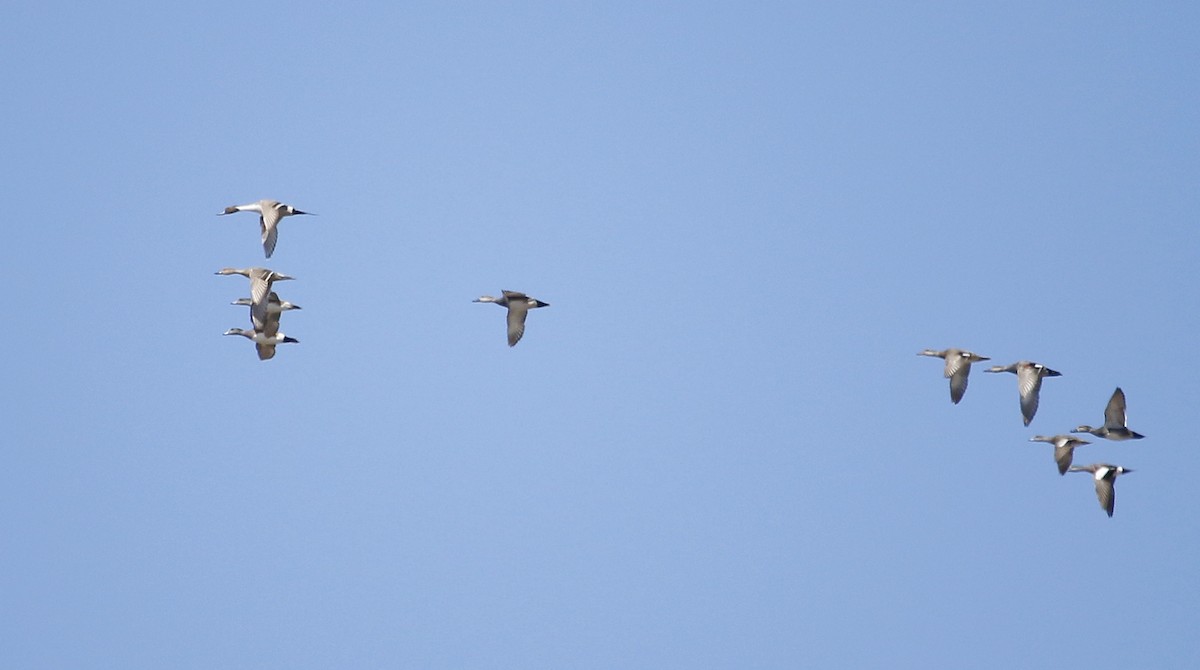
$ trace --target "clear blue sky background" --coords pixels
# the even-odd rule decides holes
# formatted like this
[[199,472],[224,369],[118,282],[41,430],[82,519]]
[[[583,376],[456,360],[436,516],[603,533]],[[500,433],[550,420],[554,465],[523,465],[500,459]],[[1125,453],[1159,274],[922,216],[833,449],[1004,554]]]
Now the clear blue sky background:
[[[0,10],[5,348],[0,514],[3,668],[208,668],[1195,667],[1200,664],[1196,429],[1200,11],[1194,3],[821,3],[274,4],[150,3],[105,6],[27,2]],[[224,206],[273,197],[319,215],[285,220],[271,267],[299,278],[277,288],[305,309],[285,316],[284,331],[301,339],[264,364],[246,341],[220,333],[248,323],[245,279],[213,276],[219,267],[264,265],[253,215],[215,216]],[[1116,517],[1106,518],[1085,475],[1058,476],[1048,447],[1026,439],[1098,421],[1115,386],[1128,392],[1130,425],[1148,439],[1083,447],[1076,462],[1110,461],[1138,470],[1119,481]],[[952,407],[939,361],[914,356],[921,348],[967,347],[1005,364],[1028,357],[1064,372],[1045,383],[1035,423],[1022,427],[1014,376],[975,373],[963,404]],[[502,309],[470,300],[503,289],[523,290],[553,305],[531,313],[524,341],[508,349]]]

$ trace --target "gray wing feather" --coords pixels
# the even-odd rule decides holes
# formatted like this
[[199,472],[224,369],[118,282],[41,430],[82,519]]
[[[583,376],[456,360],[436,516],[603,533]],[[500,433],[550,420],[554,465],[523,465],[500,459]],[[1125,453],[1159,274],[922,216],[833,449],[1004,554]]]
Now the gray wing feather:
[[955,405],[960,402],[964,395],[968,385],[968,378],[971,366],[969,362],[961,358],[957,358],[959,364],[955,366],[952,371],[949,359],[947,361],[946,376],[950,378],[950,392],[952,401]]
[[277,227],[273,225],[268,226],[263,219],[260,218],[260,225],[262,238],[262,242],[266,258],[271,258],[277,242],[278,232]]
[[250,278],[251,288],[251,300],[253,305],[265,305],[270,289],[270,285],[265,276],[260,273],[253,273]]
[[269,322],[269,312],[264,308],[251,305],[251,316],[250,320],[254,331],[265,331]]
[[273,337],[278,333],[280,322],[280,312],[271,310],[270,306],[278,306],[280,301],[276,293],[272,291],[269,295],[267,303],[264,307],[265,318],[261,324],[256,324],[256,330],[259,330],[268,337]]
[[507,330],[508,344],[510,347],[515,346],[522,338],[525,327],[525,323],[528,312],[528,305],[523,302],[516,302],[510,301],[508,307],[507,322],[508,332]]
[[1095,486],[1098,499],[1101,507],[1107,512],[1108,516],[1113,516],[1115,504],[1115,490],[1113,482],[1108,479],[1101,478],[1096,480]]
[[964,365],[969,363],[959,350],[948,350],[944,357],[945,361],[944,374],[945,378],[950,378]]
[[1074,446],[1056,446],[1054,452],[1054,458],[1057,464],[1060,475],[1065,475],[1072,463]]
[[282,217],[279,203],[275,201],[262,201],[261,204],[260,226],[264,250],[267,258],[271,257],[277,241],[277,226]]
[[1123,391],[1118,387],[1114,392],[1107,405],[1104,413],[1105,417],[1105,427],[1111,429],[1125,428],[1126,424],[1126,400]]
[[268,310],[267,306],[270,289],[270,283],[261,274],[253,273],[250,280],[251,286],[251,318],[256,330],[261,329],[267,320],[268,314]]
[[1041,377],[1036,369],[1032,367],[1023,366],[1018,369],[1018,381],[1022,414],[1024,419],[1024,424],[1028,426],[1036,414],[1039,403],[1039,394],[1041,383]]

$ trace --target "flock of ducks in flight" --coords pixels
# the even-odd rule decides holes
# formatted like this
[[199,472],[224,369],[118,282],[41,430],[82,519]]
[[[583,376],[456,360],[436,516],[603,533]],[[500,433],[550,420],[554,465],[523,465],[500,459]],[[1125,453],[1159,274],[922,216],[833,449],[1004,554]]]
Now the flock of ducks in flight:
[[[1074,448],[1092,443],[1069,434],[1059,434],[1052,436],[1038,435],[1030,438],[1030,442],[1042,442],[1054,445],[1054,458],[1061,476],[1068,472],[1088,472],[1093,476],[1098,501],[1109,517],[1113,517],[1115,502],[1114,484],[1118,476],[1134,470],[1106,463],[1095,463],[1084,466],[1072,466]],[[1025,427],[1029,425],[1037,411],[1042,380],[1047,377],[1058,377],[1062,374],[1039,363],[1022,360],[1007,366],[992,366],[986,372],[1010,372],[1016,374],[1022,415]],[[1104,423],[1100,426],[1080,425],[1070,432],[1074,434],[1087,434],[1115,441],[1141,439],[1145,436],[1127,428],[1125,393],[1118,386],[1111,396],[1104,412]],[[930,349],[922,350],[918,355],[942,358],[945,362],[944,377],[949,379],[951,402],[958,404],[965,393],[972,364],[991,359],[968,351],[953,348],[939,351]]]
[[[277,344],[298,343],[298,339],[286,335],[279,330],[281,313],[302,308],[281,298],[272,290],[274,282],[294,279],[294,277],[262,267],[238,268],[226,267],[216,272],[217,275],[242,275],[250,280],[251,297],[238,299],[230,304],[250,307],[251,329],[230,328],[223,335],[238,335],[255,342],[259,360],[268,360],[274,357]],[[267,259],[271,258],[277,244],[279,223],[287,216],[312,214],[274,200],[265,199],[253,203],[226,207],[220,216],[242,212],[258,213],[263,250]],[[507,308],[507,340],[510,347],[515,346],[524,333],[526,319],[530,309],[545,307],[549,304],[519,292],[504,290],[500,298],[484,295],[473,301],[481,303],[493,303]]]
[[[251,297],[235,300],[232,305],[249,306],[252,329],[230,328],[223,335],[239,335],[254,342],[260,361],[274,358],[276,345],[300,341],[279,331],[282,312],[300,309],[298,305],[281,299],[272,289],[275,282],[295,279],[288,275],[262,267],[238,268],[226,267],[214,273],[220,275],[242,275],[250,280]],[[1069,471],[1092,473],[1100,506],[1112,517],[1115,501],[1114,482],[1119,475],[1130,473],[1131,469],[1105,463],[1096,463],[1084,466],[1071,466],[1074,449],[1091,442],[1065,434],[1051,436],[1036,435],[1029,440],[1054,445],[1054,458],[1061,476]],[[992,366],[986,372],[1010,372],[1016,375],[1024,425],[1029,425],[1037,411],[1042,379],[1062,375],[1042,364],[1023,360],[1006,366]],[[248,212],[258,213],[263,251],[269,260],[278,242],[278,224],[287,216],[311,214],[274,200],[261,200],[253,203],[226,207],[220,215]],[[945,360],[944,377],[948,378],[952,404],[958,404],[966,392],[971,364],[991,359],[969,351],[951,348],[943,350],[926,349],[917,354]],[[545,302],[515,291],[503,290],[501,297],[481,296],[472,302],[497,304],[507,309],[507,342],[510,347],[515,346],[523,336],[529,310],[549,306]],[[1081,425],[1071,431],[1117,441],[1144,438],[1126,426],[1126,400],[1123,390],[1117,387],[1106,406],[1104,423],[1100,426]]]

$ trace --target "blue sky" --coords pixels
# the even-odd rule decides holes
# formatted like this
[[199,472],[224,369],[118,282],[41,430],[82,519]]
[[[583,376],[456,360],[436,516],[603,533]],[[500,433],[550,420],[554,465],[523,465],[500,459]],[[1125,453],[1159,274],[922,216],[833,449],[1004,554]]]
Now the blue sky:
[[[6,406],[0,475],[0,586],[8,621],[2,667],[239,668],[1156,667],[1196,667],[1200,540],[1190,495],[1198,460],[1191,428],[1200,391],[1194,358],[1200,42],[1193,4],[1060,3],[739,4],[154,4],[108,8],[32,2],[0,11],[5,217]],[[1098,421],[1116,385],[1129,395],[1129,425],[1148,439],[1081,447],[1075,462],[1109,461],[1137,470],[1118,481],[1116,517],[1106,518],[1085,475],[1058,476],[1048,446],[1026,440]],[[298,277],[277,290],[305,309],[285,315],[282,330],[302,341],[259,363],[249,342],[220,333],[247,324],[245,279],[213,276],[219,267],[263,265]],[[940,363],[914,353],[953,345],[1007,362],[1032,358],[1064,373],[1045,382],[1034,424],[1022,427],[1014,377],[976,372],[962,405],[951,406]],[[318,216],[285,219],[273,259],[264,262],[253,215],[215,216],[224,206],[274,197]],[[521,290],[552,304],[531,314],[521,344],[505,346],[503,310],[470,300],[503,289]]]

